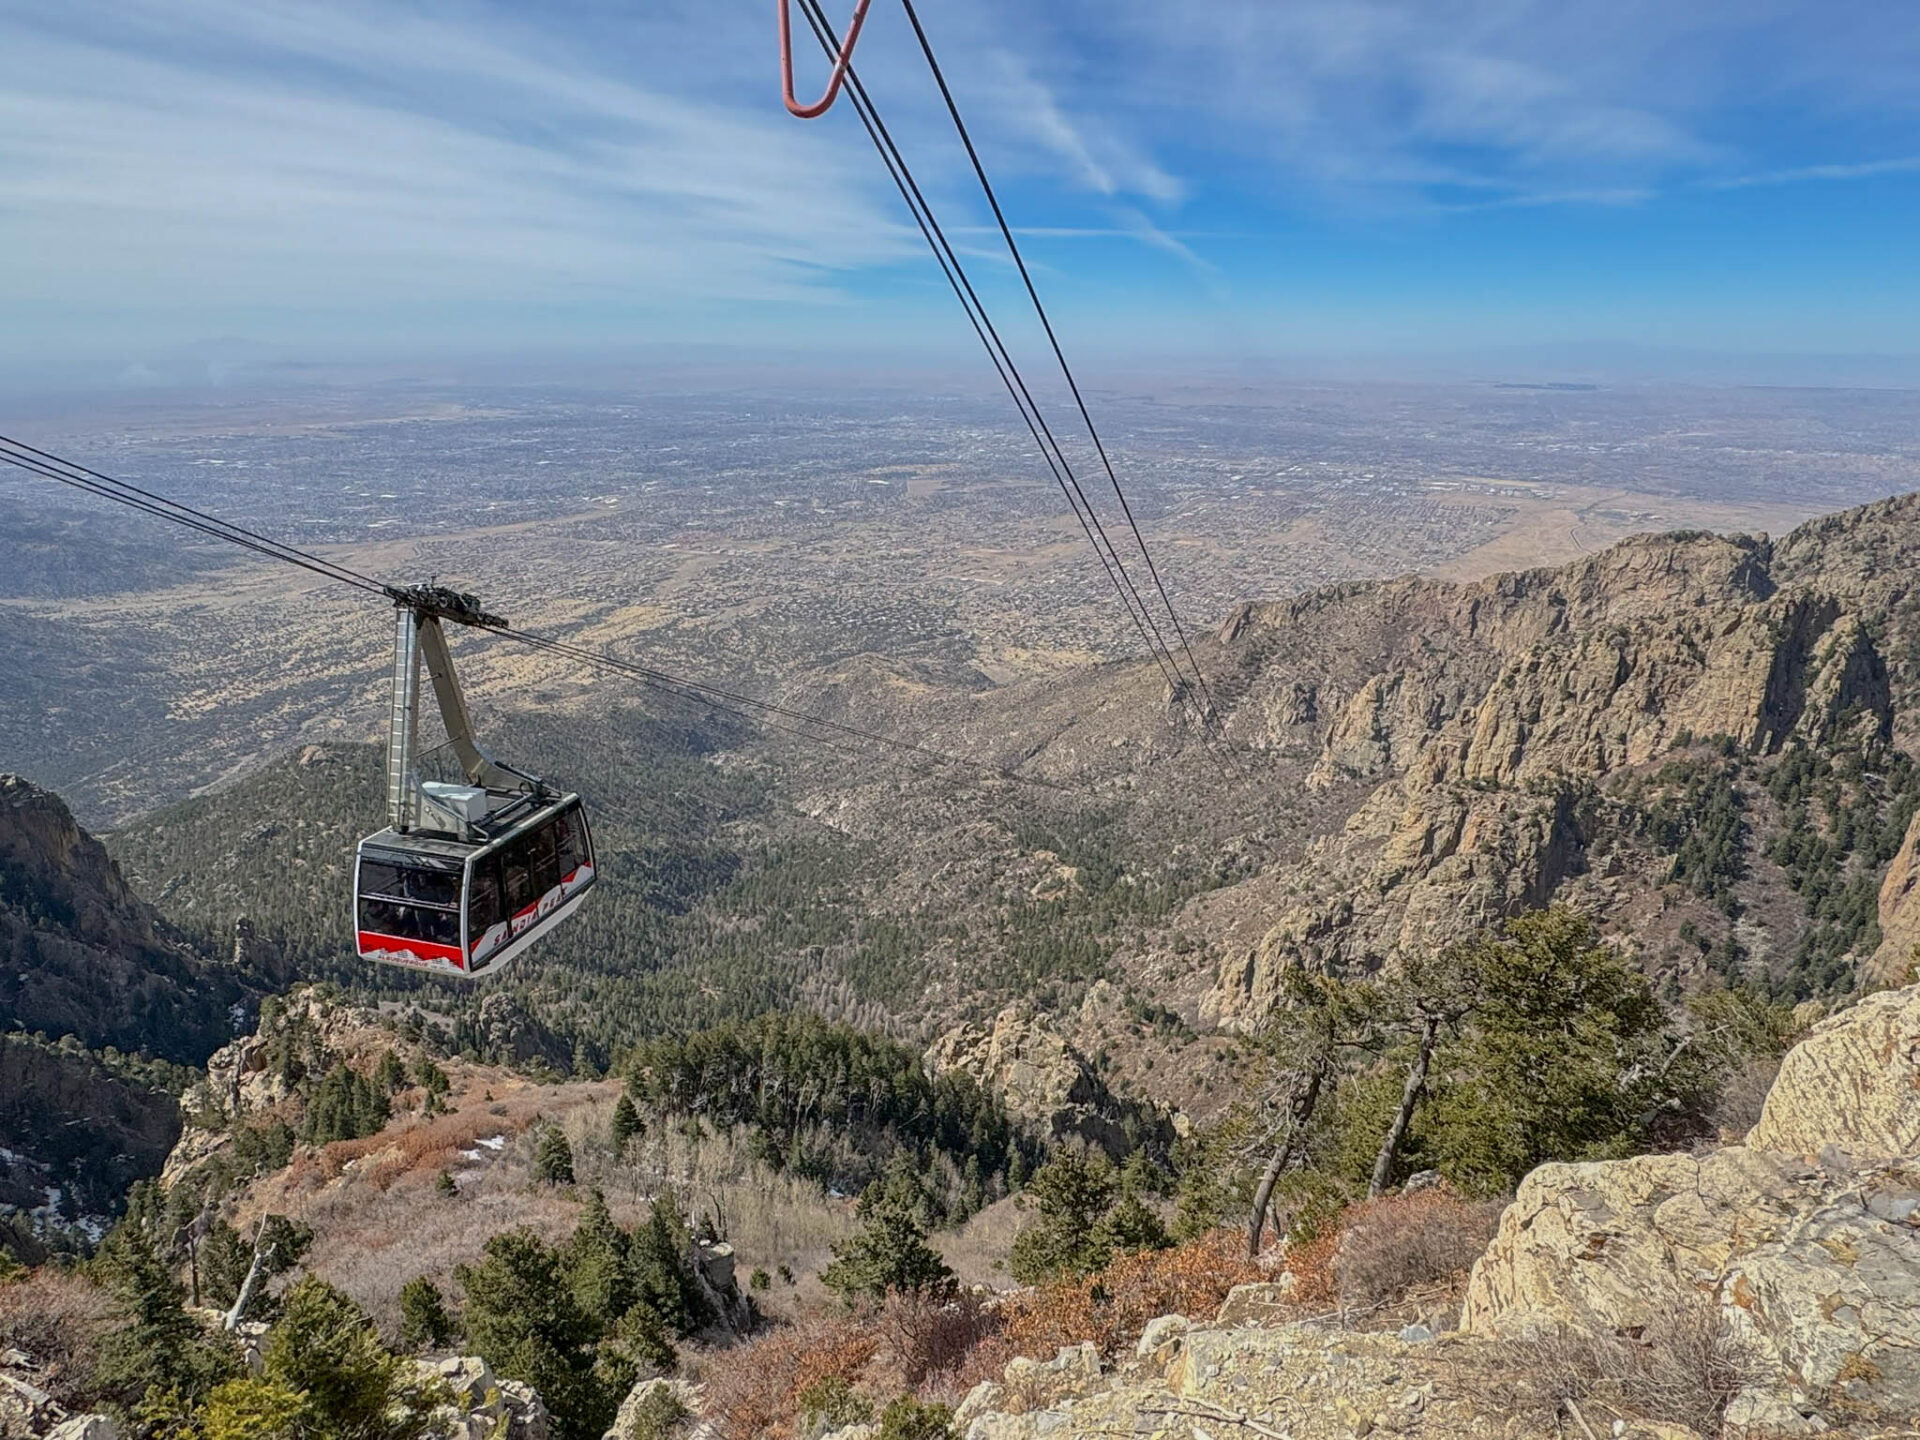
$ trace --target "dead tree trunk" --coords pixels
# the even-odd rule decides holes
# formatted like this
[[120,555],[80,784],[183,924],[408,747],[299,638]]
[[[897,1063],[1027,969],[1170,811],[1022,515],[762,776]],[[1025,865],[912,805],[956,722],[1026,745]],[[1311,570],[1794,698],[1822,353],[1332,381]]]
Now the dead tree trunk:
[[1441,1023],[1440,1016],[1429,1014],[1424,1020],[1416,1056],[1409,1069],[1399,1106],[1376,1158],[1369,1184],[1368,1199],[1377,1198],[1388,1186],[1400,1146],[1403,1142],[1427,1081],[1432,1053],[1436,1043]]
[[1256,1187],[1248,1227],[1248,1257],[1252,1258],[1258,1254],[1268,1216],[1273,1190],[1294,1159],[1302,1136],[1317,1106],[1327,1067],[1324,1063],[1317,1063],[1301,1077],[1288,1104],[1286,1125]]
[[234,1303],[224,1317],[223,1326],[228,1331],[235,1330],[245,1316],[254,1293],[272,1259],[277,1245],[267,1241],[268,1222],[271,1217],[263,1215],[256,1232],[252,1260]]

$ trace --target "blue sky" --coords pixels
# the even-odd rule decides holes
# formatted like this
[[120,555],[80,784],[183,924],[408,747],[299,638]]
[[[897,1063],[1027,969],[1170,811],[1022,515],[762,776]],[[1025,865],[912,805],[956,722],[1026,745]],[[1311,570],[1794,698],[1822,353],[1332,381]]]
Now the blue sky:
[[[1920,353],[1920,5],[1903,0],[1609,0],[1605,5],[1502,0],[925,0],[924,16],[1058,315],[1088,365],[1234,368],[1284,357],[1462,353],[1588,344],[1786,355]],[[845,104],[818,122],[793,121],[779,106],[770,0],[543,0],[512,5],[396,0],[12,0],[0,20],[0,367],[17,375],[70,359],[108,372],[209,340],[328,357],[705,349],[780,356],[964,355],[971,340]],[[949,224],[1012,314],[1010,278],[895,0],[875,0],[860,66]],[[802,91],[823,72],[809,55]]]

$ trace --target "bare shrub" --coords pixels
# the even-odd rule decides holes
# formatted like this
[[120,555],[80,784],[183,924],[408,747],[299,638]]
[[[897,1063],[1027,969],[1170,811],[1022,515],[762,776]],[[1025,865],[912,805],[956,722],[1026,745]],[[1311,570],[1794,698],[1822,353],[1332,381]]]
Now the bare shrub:
[[1766,1100],[1781,1065],[1781,1057],[1768,1055],[1750,1059],[1727,1075],[1716,1096],[1710,1117],[1714,1129],[1724,1142],[1737,1143],[1758,1123]]
[[1397,1302],[1417,1288],[1463,1278],[1495,1233],[1504,1202],[1469,1202],[1440,1187],[1406,1195],[1385,1196],[1350,1208],[1341,1218],[1332,1263],[1337,1298],[1342,1308],[1366,1308]]
[[942,1298],[923,1293],[897,1293],[889,1296],[873,1316],[882,1341],[878,1359],[892,1383],[886,1388],[917,1391],[935,1377],[957,1375],[975,1348],[999,1329],[999,1318],[981,1297],[968,1291]]
[[0,1285],[0,1350],[15,1349],[27,1355],[36,1367],[32,1381],[66,1408],[82,1409],[94,1392],[94,1377],[103,1340],[122,1322],[110,1295],[89,1280],[48,1267],[40,1267],[14,1282]]
[[1339,1288],[1335,1266],[1340,1240],[1340,1232],[1337,1225],[1305,1239],[1288,1243],[1285,1258],[1285,1272],[1295,1280],[1290,1298],[1303,1309],[1313,1311],[1331,1309],[1337,1302]]
[[998,1376],[1012,1357],[1051,1358],[1063,1347],[1091,1341],[1108,1357],[1131,1345],[1152,1318],[1169,1313],[1210,1318],[1233,1286],[1262,1278],[1260,1270],[1244,1255],[1244,1235],[1221,1229],[1171,1250],[1131,1253],[1079,1281],[1060,1281],[1005,1297],[996,1309],[997,1330],[977,1345],[951,1380],[962,1387]]
[[814,1310],[792,1323],[771,1329],[718,1357],[705,1369],[705,1414],[722,1440],[787,1440],[795,1434],[803,1394],[818,1394],[824,1382],[838,1380],[850,1386],[873,1359],[881,1338],[871,1323],[847,1314]]
[[1686,1426],[1709,1438],[1720,1434],[1722,1417],[1733,1397],[1766,1373],[1760,1353],[1730,1330],[1721,1307],[1707,1296],[1677,1297],[1661,1307],[1637,1336],[1566,1328],[1496,1343],[1468,1364],[1467,1384],[1489,1408],[1549,1429],[1570,1401],[1587,1412],[1587,1418],[1651,1421]]

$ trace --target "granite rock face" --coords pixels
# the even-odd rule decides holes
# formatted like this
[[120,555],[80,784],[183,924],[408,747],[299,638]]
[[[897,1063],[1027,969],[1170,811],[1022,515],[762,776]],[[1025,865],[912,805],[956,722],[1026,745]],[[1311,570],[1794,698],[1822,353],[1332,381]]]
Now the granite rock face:
[[434,1434],[449,1440],[552,1440],[552,1420],[539,1396],[526,1384],[496,1377],[483,1360],[473,1356],[453,1356],[442,1359],[415,1361],[423,1378],[447,1386],[453,1402],[436,1413]]
[[1775,1151],[1812,1155],[1833,1147],[1855,1158],[1920,1158],[1920,986],[1875,994],[1820,1024],[1788,1054],[1769,1093],[1760,1121],[1747,1138],[1750,1145]]
[[1117,1103],[1088,1061],[1057,1031],[1049,1018],[1020,1006],[1008,1006],[988,1025],[961,1025],[945,1033],[927,1050],[926,1063],[934,1074],[959,1070],[1002,1099],[1010,1116],[1033,1125],[1054,1139],[1076,1137],[1107,1148],[1124,1148],[1127,1142],[1119,1122]]
[[[1656,892],[1667,878],[1654,858],[1616,880],[1594,872],[1595,841],[1615,834],[1587,803],[1608,778],[1710,737],[1733,752],[1762,757],[1801,743],[1818,750],[1888,739],[1912,751],[1920,741],[1920,677],[1912,660],[1920,619],[1903,577],[1920,547],[1920,501],[1905,497],[1807,525],[1781,541],[1684,533],[1633,538],[1572,564],[1457,585],[1422,579],[1332,588],[1294,601],[1241,606],[1217,638],[1223,654],[1249,676],[1227,728],[1252,749],[1312,758],[1302,771],[1307,790],[1340,797],[1345,825],[1321,830],[1288,864],[1284,902],[1252,945],[1236,940],[1196,1007],[1201,1021],[1248,1029],[1269,1014],[1287,968],[1360,973],[1559,898],[1632,935],[1631,895]],[[1920,826],[1889,870],[1880,901],[1883,940],[1870,971],[1882,983],[1902,983],[1920,935]]]

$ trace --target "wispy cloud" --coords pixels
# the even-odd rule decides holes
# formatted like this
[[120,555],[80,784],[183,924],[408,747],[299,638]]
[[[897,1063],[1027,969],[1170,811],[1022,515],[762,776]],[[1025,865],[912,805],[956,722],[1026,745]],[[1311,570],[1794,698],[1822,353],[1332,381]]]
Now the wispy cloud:
[[912,253],[896,214],[883,206],[864,159],[768,111],[760,113],[612,73],[585,46],[559,44],[497,12],[462,21],[386,5],[171,0],[165,5],[127,4],[95,31],[55,8],[0,19],[0,159],[8,174],[0,234],[12,274],[115,304],[239,301],[285,305],[497,298],[631,303],[818,298],[820,274],[893,261]]
[[1818,182],[1853,181],[1895,174],[1920,173],[1920,156],[1907,156],[1873,161],[1809,165],[1736,176],[1715,178],[1702,182],[1711,188],[1727,190]]

